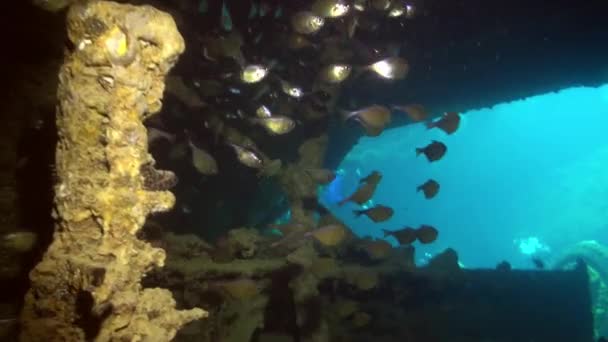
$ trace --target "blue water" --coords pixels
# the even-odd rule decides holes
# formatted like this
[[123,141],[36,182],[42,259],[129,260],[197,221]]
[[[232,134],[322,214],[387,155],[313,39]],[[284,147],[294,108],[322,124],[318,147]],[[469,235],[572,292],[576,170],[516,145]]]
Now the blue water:
[[[432,224],[440,230],[439,238],[434,244],[417,248],[417,261],[421,263],[430,256],[451,246],[459,252],[461,262],[467,267],[493,267],[504,259],[519,268],[532,268],[531,257],[536,255],[549,263],[568,246],[581,240],[594,239],[608,244],[608,85],[597,88],[574,88],[464,113],[459,131],[449,136],[437,129],[428,130],[421,124],[414,124],[385,131],[380,137],[362,137],[341,162],[337,179],[320,193],[321,202],[359,235],[383,238],[382,229],[395,230],[407,225]],[[383,179],[370,204],[384,204],[394,207],[396,213],[390,221],[376,224],[364,216],[356,219],[351,211],[359,207],[350,203],[340,208],[334,203],[356,190],[358,179],[374,170],[382,171]],[[443,160],[430,164],[423,156],[416,158],[415,147],[424,146],[434,139],[446,143],[448,151]],[[437,179],[442,188],[435,199],[426,200],[421,193],[416,193],[415,188],[429,178]]]

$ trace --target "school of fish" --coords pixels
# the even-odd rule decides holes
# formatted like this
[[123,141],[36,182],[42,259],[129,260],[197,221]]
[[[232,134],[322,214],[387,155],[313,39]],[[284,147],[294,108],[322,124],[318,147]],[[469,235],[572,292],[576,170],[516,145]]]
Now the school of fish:
[[[213,143],[204,142],[189,131],[184,132],[186,139],[180,143],[180,137],[164,131],[162,125],[151,127],[150,143],[159,140],[171,141],[173,148],[169,155],[176,159],[189,156],[193,169],[203,177],[214,177],[226,169],[212,153],[224,146],[233,152],[235,161],[258,172],[258,176],[270,177],[278,174],[286,165],[279,159],[270,159],[256,143],[254,137],[258,130],[271,139],[302,130],[301,126],[320,120],[339,122],[356,122],[368,137],[377,137],[390,125],[392,114],[402,113],[413,123],[422,123],[429,129],[437,128],[450,135],[459,130],[460,114],[448,111],[435,121],[422,104],[375,103],[347,108],[327,102],[347,82],[362,83],[371,78],[393,82],[407,78],[411,64],[401,55],[398,47],[367,47],[359,38],[359,33],[377,32],[385,21],[412,19],[417,11],[412,4],[402,0],[314,0],[305,8],[284,6],[279,2],[257,0],[249,4],[249,25],[240,28],[232,19],[230,8],[223,2],[218,28],[200,37],[202,46],[200,60],[203,70],[207,71],[207,78],[196,77],[188,81],[170,76],[167,91],[189,107],[201,113],[201,125],[213,132]],[[374,223],[387,221],[394,215],[394,209],[386,205],[364,206],[372,198],[383,177],[378,170],[361,179],[359,187],[338,205],[351,202],[363,207],[353,212],[358,216],[366,215]],[[341,224],[326,224],[312,231],[295,224],[280,229],[284,239],[312,238],[327,246],[334,246],[347,235]],[[394,231],[386,231],[386,236],[394,236],[400,244],[432,243],[439,234],[434,227],[424,225],[416,229],[408,227]],[[424,155],[429,162],[438,162],[449,150],[443,142],[432,140],[428,145],[414,148],[416,155]],[[303,173],[318,185],[330,184],[337,176],[331,169],[308,169]],[[438,180],[430,179],[416,188],[428,200],[438,195],[440,188]],[[231,133],[239,129],[245,138],[237,138]],[[204,0],[199,11],[208,11]]]

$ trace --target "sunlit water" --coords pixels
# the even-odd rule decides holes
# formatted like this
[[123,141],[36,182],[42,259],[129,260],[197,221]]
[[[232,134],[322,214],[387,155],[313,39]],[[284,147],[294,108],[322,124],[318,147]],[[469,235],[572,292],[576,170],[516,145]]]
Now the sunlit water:
[[[532,255],[550,263],[568,246],[580,240],[594,239],[608,244],[608,85],[598,88],[574,88],[464,113],[459,131],[449,136],[437,129],[428,130],[420,123],[385,131],[380,137],[360,139],[341,163],[338,178],[321,192],[321,202],[361,236],[383,237],[382,229],[395,230],[407,225],[415,227],[421,224],[432,224],[440,230],[440,237],[434,244],[417,248],[417,260],[422,263],[429,256],[451,246],[458,251],[463,264],[468,267],[493,267],[502,260],[507,260],[515,267],[530,268]],[[384,176],[371,203],[390,205],[395,209],[395,215],[387,222],[375,224],[366,217],[355,218],[351,210],[359,208],[351,202],[339,208],[335,202],[355,191],[359,178],[379,169]],[[416,157],[414,148],[424,146],[432,140],[440,140],[448,146],[447,156],[435,163],[428,163],[424,156]],[[428,200],[414,190],[430,177],[442,184],[437,198]],[[396,243],[392,237],[387,240]]]

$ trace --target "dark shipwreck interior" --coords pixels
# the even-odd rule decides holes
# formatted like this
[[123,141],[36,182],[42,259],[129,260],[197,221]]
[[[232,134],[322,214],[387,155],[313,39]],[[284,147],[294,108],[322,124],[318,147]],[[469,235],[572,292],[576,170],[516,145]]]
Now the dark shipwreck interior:
[[[413,115],[394,115],[377,132],[339,115],[375,105],[423,104],[424,120],[443,119],[443,113],[464,111],[575,86],[598,86],[608,81],[608,1],[564,1],[414,0],[410,1],[266,0],[141,0],[116,2],[134,7],[104,7],[106,2],[69,0],[31,0],[6,3],[2,25],[5,43],[0,156],[0,276],[0,340],[5,341],[259,341],[413,341],[417,342],[528,341],[593,342],[608,334],[608,284],[608,251],[594,245],[580,245],[551,267],[514,271],[507,262],[485,270],[460,268],[457,251],[450,248],[423,267],[414,266],[415,243],[427,243],[421,234],[395,248],[383,241],[356,236],[317,201],[317,190],[361,136],[379,134],[384,129],[412,124]],[[131,96],[117,80],[145,61],[151,49],[180,45],[155,41],[166,30],[138,29],[142,37],[155,36],[137,49],[131,64],[93,62],[85,52],[106,46],[96,40],[134,27],[128,12],[147,5],[171,15],[186,47],[165,65],[159,62],[141,72],[155,73]],[[132,184],[126,181],[130,163],[117,164],[127,154],[109,132],[132,126],[113,117],[132,98],[154,98],[157,88],[145,88],[161,79],[162,108],[144,110],[136,124],[147,128],[147,152],[132,152],[139,165]],[[323,29],[298,41],[304,47],[292,48],[293,17],[317,4],[348,4],[350,12],[341,18],[326,17]],[[397,55],[407,61],[407,77],[387,80],[357,66]],[[349,64],[353,72],[343,83],[328,85],[318,81],[319,69],[329,63]],[[254,114],[264,102],[272,112],[288,113],[290,133],[280,134]],[[153,193],[141,203],[172,194],[164,210],[161,204],[137,206],[103,191],[116,187],[132,194]],[[240,67],[268,64],[268,78],[259,83],[238,80]],[[72,168],[79,153],[69,153],[70,146],[77,146],[79,133],[87,145],[80,153],[83,167]],[[384,2],[388,11],[403,3],[404,17],[391,18],[384,14]],[[166,303],[145,291],[157,288],[170,290]],[[296,81],[305,94],[301,99],[284,89],[301,91],[284,80]],[[94,86],[86,83],[88,72],[103,72]],[[98,121],[75,113],[99,110]],[[154,28],[154,13],[140,26]],[[123,216],[109,208],[132,208]],[[32,241],[19,244],[23,230]],[[89,88],[108,93],[98,98]],[[98,165],[89,175],[85,165]],[[103,121],[100,137],[92,137]],[[280,220],[289,211],[290,221]]]

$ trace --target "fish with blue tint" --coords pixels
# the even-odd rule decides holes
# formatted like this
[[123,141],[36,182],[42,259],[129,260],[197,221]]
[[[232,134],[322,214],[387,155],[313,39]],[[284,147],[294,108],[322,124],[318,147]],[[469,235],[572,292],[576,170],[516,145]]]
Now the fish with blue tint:
[[431,143],[424,147],[420,148],[416,148],[416,156],[419,156],[420,154],[424,154],[429,162],[434,162],[439,160],[443,158],[447,151],[447,147],[444,143],[434,140]]
[[[257,17],[262,18],[267,17],[273,9],[270,3],[267,1],[261,0],[263,1],[253,1],[251,5],[248,17],[249,19],[253,19]],[[281,5],[279,5],[274,9],[273,16],[276,20],[281,17],[283,13],[283,9]]]
[[531,260],[534,265],[536,269],[541,270],[545,269],[545,264],[543,260],[538,257],[533,257]]
[[248,15],[248,19],[253,19],[259,15],[260,13],[260,4],[254,1],[253,1],[250,6],[250,10]]
[[427,129],[438,128],[448,134],[452,134],[459,129],[461,119],[459,113],[453,112],[447,112],[437,121],[427,123],[426,125]]
[[271,7],[269,3],[266,1],[261,1],[259,5],[259,16],[261,17],[265,17],[271,11]]
[[224,0],[222,7],[222,13],[221,20],[222,28],[227,31],[232,31],[233,25],[231,16],[225,1]]
[[274,18],[277,19],[281,18],[283,14],[283,8],[284,7],[280,6],[276,8],[274,12]]
[[383,222],[391,218],[394,214],[394,210],[387,206],[381,205],[377,205],[368,209],[356,210],[352,211],[355,215],[357,217],[364,215],[368,216],[372,221],[376,223]]

